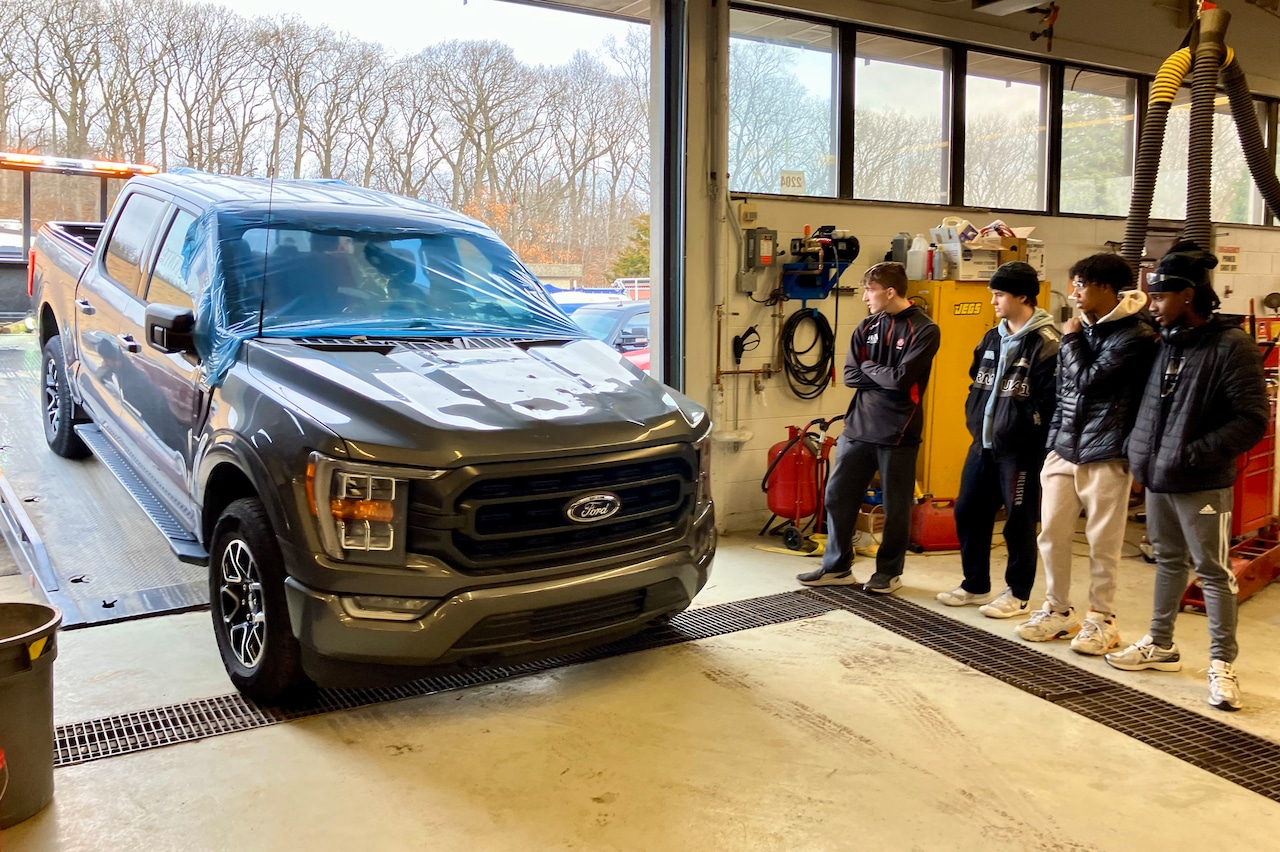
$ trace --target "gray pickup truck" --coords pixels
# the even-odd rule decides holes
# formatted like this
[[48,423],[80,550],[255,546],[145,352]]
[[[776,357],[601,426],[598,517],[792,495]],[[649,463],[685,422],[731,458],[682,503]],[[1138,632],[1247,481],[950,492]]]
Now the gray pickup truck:
[[212,618],[223,663],[237,689],[265,703],[285,700],[314,685],[382,685],[446,666],[542,655],[617,638],[685,609],[707,580],[716,539],[709,484],[709,421],[699,405],[646,375],[568,320],[507,246],[482,224],[434,205],[330,182],[271,182],[187,172],[131,179],[105,224],[49,223],[37,234],[31,296],[41,344],[46,439],[54,453],[71,458],[108,450],[136,476],[135,496],[161,508],[157,524],[181,560],[208,564]]

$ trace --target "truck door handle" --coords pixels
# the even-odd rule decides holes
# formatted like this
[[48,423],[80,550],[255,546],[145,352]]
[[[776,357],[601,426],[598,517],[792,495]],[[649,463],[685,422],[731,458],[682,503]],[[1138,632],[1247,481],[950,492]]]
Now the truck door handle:
[[124,350],[132,354],[141,352],[141,345],[129,334],[121,334],[116,337],[123,345]]
[[88,315],[92,315],[96,313],[96,310],[87,299],[78,299],[74,301],[82,314]]

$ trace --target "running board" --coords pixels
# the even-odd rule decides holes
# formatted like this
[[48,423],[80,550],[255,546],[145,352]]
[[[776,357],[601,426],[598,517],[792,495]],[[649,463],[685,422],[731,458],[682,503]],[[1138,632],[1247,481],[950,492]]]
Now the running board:
[[145,482],[136,474],[123,455],[96,424],[88,423],[74,426],[76,433],[85,444],[126,489],[164,537],[175,555],[180,561],[192,564],[207,565],[209,554],[194,535],[187,531]]

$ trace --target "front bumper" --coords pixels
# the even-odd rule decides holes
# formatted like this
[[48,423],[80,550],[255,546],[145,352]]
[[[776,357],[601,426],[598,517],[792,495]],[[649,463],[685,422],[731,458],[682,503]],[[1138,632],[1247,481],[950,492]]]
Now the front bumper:
[[304,648],[304,665],[317,683],[339,685],[324,671],[326,661],[417,667],[457,664],[484,664],[501,658],[535,656],[574,646],[594,644],[634,632],[657,617],[683,611],[707,582],[714,548],[714,538],[695,561],[684,551],[591,574],[461,591],[441,601],[433,610],[415,621],[393,622],[351,617],[343,608],[338,595],[309,588],[290,576],[286,581],[286,594],[294,633]]

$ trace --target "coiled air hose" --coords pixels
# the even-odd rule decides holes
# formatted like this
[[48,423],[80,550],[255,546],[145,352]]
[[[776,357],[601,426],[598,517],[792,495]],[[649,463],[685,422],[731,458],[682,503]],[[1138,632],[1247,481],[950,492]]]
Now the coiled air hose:
[[[791,390],[801,399],[814,399],[821,395],[831,383],[834,368],[835,348],[835,337],[831,326],[825,315],[813,308],[802,308],[789,316],[783,326],[780,335],[784,372]],[[813,341],[801,351],[796,348],[797,331],[807,323],[813,325]],[[808,363],[804,359],[816,350],[816,359]]]

